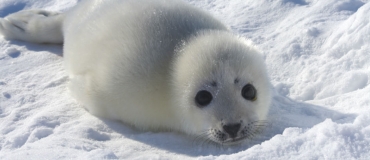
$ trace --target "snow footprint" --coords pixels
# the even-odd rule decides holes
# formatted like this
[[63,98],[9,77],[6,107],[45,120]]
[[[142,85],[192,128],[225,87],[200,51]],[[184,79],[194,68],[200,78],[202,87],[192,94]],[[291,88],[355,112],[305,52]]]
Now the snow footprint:
[[291,3],[301,5],[309,5],[307,4],[309,3],[304,0],[282,0],[283,3]]
[[86,131],[87,135],[87,138],[98,141],[106,141],[110,140],[110,139],[109,135],[108,135],[104,133],[99,132],[91,128],[90,128]]
[[40,140],[47,137],[52,134],[53,134],[53,130],[49,128],[36,128],[38,129],[34,129],[31,133],[29,132],[21,133],[13,137],[6,141],[3,147],[6,148],[11,149],[24,147],[23,146],[28,143],[32,143]]
[[16,58],[20,56],[21,54],[22,53],[18,50],[14,48],[10,48],[6,50],[5,49],[5,53],[12,58]]
[[6,148],[10,149],[19,148],[23,146],[27,141],[29,137],[30,133],[26,132],[25,133],[21,133],[17,135],[13,136],[15,137],[10,138],[4,143],[3,147]]
[[26,144],[29,143],[33,143],[40,140],[45,138],[53,134],[56,127],[60,125],[60,123],[58,120],[54,120],[55,117],[36,117],[31,123],[28,127],[22,128],[16,132],[16,135],[9,134],[10,133],[16,128],[14,128],[6,133],[10,136],[6,139],[9,139],[4,143],[3,147],[6,148],[12,149],[16,148],[20,148]]
[[3,96],[8,99],[12,98],[10,97],[12,96],[8,93],[7,92],[3,92]]
[[55,119],[58,117],[49,117],[44,116],[36,118],[35,119],[32,123],[34,124],[30,127],[34,127],[34,128],[42,126],[48,128],[53,128],[53,129],[60,125],[60,122],[57,120]]
[[[11,94],[7,92],[3,92],[2,94],[6,99],[10,99],[11,98]],[[0,86],[4,86],[7,84],[4,82],[0,81]]]
[[334,5],[335,8],[339,11],[350,11],[355,12],[366,3],[363,2],[358,0],[351,0],[349,1],[341,1]]
[[30,128],[34,128],[33,129],[27,141],[27,143],[32,143],[38,141],[51,135],[54,133],[54,129],[60,125],[60,123],[59,121],[54,119],[56,117],[46,117],[45,116],[36,118],[35,119],[30,127]]
[[47,128],[37,128],[33,130],[29,137],[27,141],[28,143],[32,143],[47,137],[53,134],[53,129]]

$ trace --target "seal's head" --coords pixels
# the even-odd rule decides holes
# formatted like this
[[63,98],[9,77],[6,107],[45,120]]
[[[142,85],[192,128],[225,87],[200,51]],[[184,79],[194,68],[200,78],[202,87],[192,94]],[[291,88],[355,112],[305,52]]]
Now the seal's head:
[[263,59],[251,42],[235,36],[227,32],[215,31],[208,31],[199,34],[191,39],[185,44],[181,48],[178,53],[174,64],[173,77],[173,90],[176,115],[181,118],[182,129],[187,133],[203,137],[218,143],[227,145],[238,143],[253,136],[265,120],[268,112],[271,98],[270,91],[270,85],[265,65]]

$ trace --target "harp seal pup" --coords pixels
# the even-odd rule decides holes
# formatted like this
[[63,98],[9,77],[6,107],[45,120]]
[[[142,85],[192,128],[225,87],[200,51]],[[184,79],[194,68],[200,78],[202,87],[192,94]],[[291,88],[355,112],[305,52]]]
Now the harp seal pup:
[[83,0],[74,8],[64,13],[60,13],[41,10],[28,10],[19,12],[0,19],[0,31],[6,39],[16,39],[38,43],[64,43],[64,58],[66,70],[70,78],[69,89],[75,98],[84,105],[87,110],[97,116],[119,120],[142,130],[182,132],[224,145],[237,144],[252,137],[259,130],[266,118],[271,101],[270,84],[263,58],[252,42],[232,34],[225,25],[208,14],[184,2],[176,0]]

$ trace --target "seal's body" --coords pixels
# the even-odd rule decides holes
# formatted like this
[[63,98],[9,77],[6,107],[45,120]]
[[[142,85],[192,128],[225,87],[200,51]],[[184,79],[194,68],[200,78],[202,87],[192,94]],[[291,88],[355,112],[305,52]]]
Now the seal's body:
[[206,138],[219,143],[226,144],[240,143],[243,139],[249,138],[258,130],[262,121],[266,119],[271,99],[267,74],[263,60],[251,42],[230,34],[226,26],[208,14],[180,1],[174,0],[84,0],[73,9],[63,14],[39,10],[23,11],[10,15],[4,19],[0,19],[0,31],[6,38],[17,39],[39,43],[60,43],[64,41],[64,54],[66,69],[70,79],[69,88],[71,92],[92,114],[103,117],[120,120],[143,130],[173,130],[194,135],[202,135]]

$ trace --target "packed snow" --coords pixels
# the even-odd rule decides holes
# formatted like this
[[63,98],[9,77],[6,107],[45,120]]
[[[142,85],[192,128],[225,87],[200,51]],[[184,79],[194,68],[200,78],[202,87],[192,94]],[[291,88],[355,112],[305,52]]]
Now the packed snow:
[[[237,146],[218,146],[199,143],[193,137],[171,132],[147,132],[139,131],[123,123],[96,117],[90,114],[70,96],[66,87],[68,78],[63,67],[62,45],[42,45],[0,38],[0,159],[133,159],[301,159],[370,159],[370,4],[369,0],[205,0],[186,0],[191,4],[209,12],[229,26],[232,32],[252,40],[263,53],[270,77],[273,91],[273,101],[268,119],[269,123],[264,132],[253,140]],[[77,4],[79,0],[0,0],[0,18],[19,10],[39,8],[56,11],[65,11]]]

